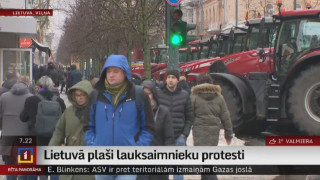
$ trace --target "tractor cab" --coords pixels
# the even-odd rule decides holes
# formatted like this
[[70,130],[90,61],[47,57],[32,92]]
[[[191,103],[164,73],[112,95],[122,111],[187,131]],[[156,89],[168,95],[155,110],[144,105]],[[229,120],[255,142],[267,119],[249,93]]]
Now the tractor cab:
[[235,53],[240,52],[244,49],[244,43],[247,32],[247,30],[246,28],[238,27],[234,27],[223,30],[220,34],[217,35],[217,44],[218,46],[216,52],[215,50],[215,54],[211,53],[211,57],[213,57],[217,56],[222,57],[231,54]]
[[[300,58],[318,49],[320,49],[320,45],[319,41],[320,35],[319,31],[320,27],[320,20],[319,16],[320,10],[301,10],[299,11],[292,11],[282,12],[281,14],[275,15],[275,19],[278,19],[282,21],[281,25],[279,29],[277,41],[275,48],[275,58],[278,72],[278,76],[286,76],[291,66],[295,65]],[[306,13],[307,11],[309,15],[302,15]],[[296,17],[301,16],[298,18]]]

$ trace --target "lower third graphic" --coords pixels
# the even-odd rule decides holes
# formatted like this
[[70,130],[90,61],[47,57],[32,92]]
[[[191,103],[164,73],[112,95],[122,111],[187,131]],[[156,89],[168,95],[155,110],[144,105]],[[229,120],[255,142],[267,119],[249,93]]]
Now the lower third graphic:
[[33,148],[18,148],[18,163],[33,163]]

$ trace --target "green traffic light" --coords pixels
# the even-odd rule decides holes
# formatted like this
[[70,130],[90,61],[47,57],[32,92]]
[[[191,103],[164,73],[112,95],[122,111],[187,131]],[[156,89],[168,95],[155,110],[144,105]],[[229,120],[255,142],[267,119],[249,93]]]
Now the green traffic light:
[[183,40],[181,35],[177,34],[173,34],[171,38],[171,44],[174,45],[180,45]]

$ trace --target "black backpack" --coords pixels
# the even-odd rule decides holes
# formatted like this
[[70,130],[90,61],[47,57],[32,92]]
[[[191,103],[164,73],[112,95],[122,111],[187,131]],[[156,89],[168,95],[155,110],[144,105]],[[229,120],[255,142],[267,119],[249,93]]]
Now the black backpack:
[[52,100],[49,100],[45,98],[41,95],[37,95],[40,99],[41,100],[38,104],[35,127],[34,129],[37,136],[50,137],[52,136],[55,129],[57,123],[62,114],[61,106],[57,100],[58,96],[53,96]]

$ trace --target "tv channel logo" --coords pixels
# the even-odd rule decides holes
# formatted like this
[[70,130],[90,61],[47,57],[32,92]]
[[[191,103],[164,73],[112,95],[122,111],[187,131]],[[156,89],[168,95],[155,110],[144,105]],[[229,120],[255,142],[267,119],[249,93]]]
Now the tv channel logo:
[[33,153],[33,148],[18,148],[18,163],[33,163],[33,158],[34,160]]

